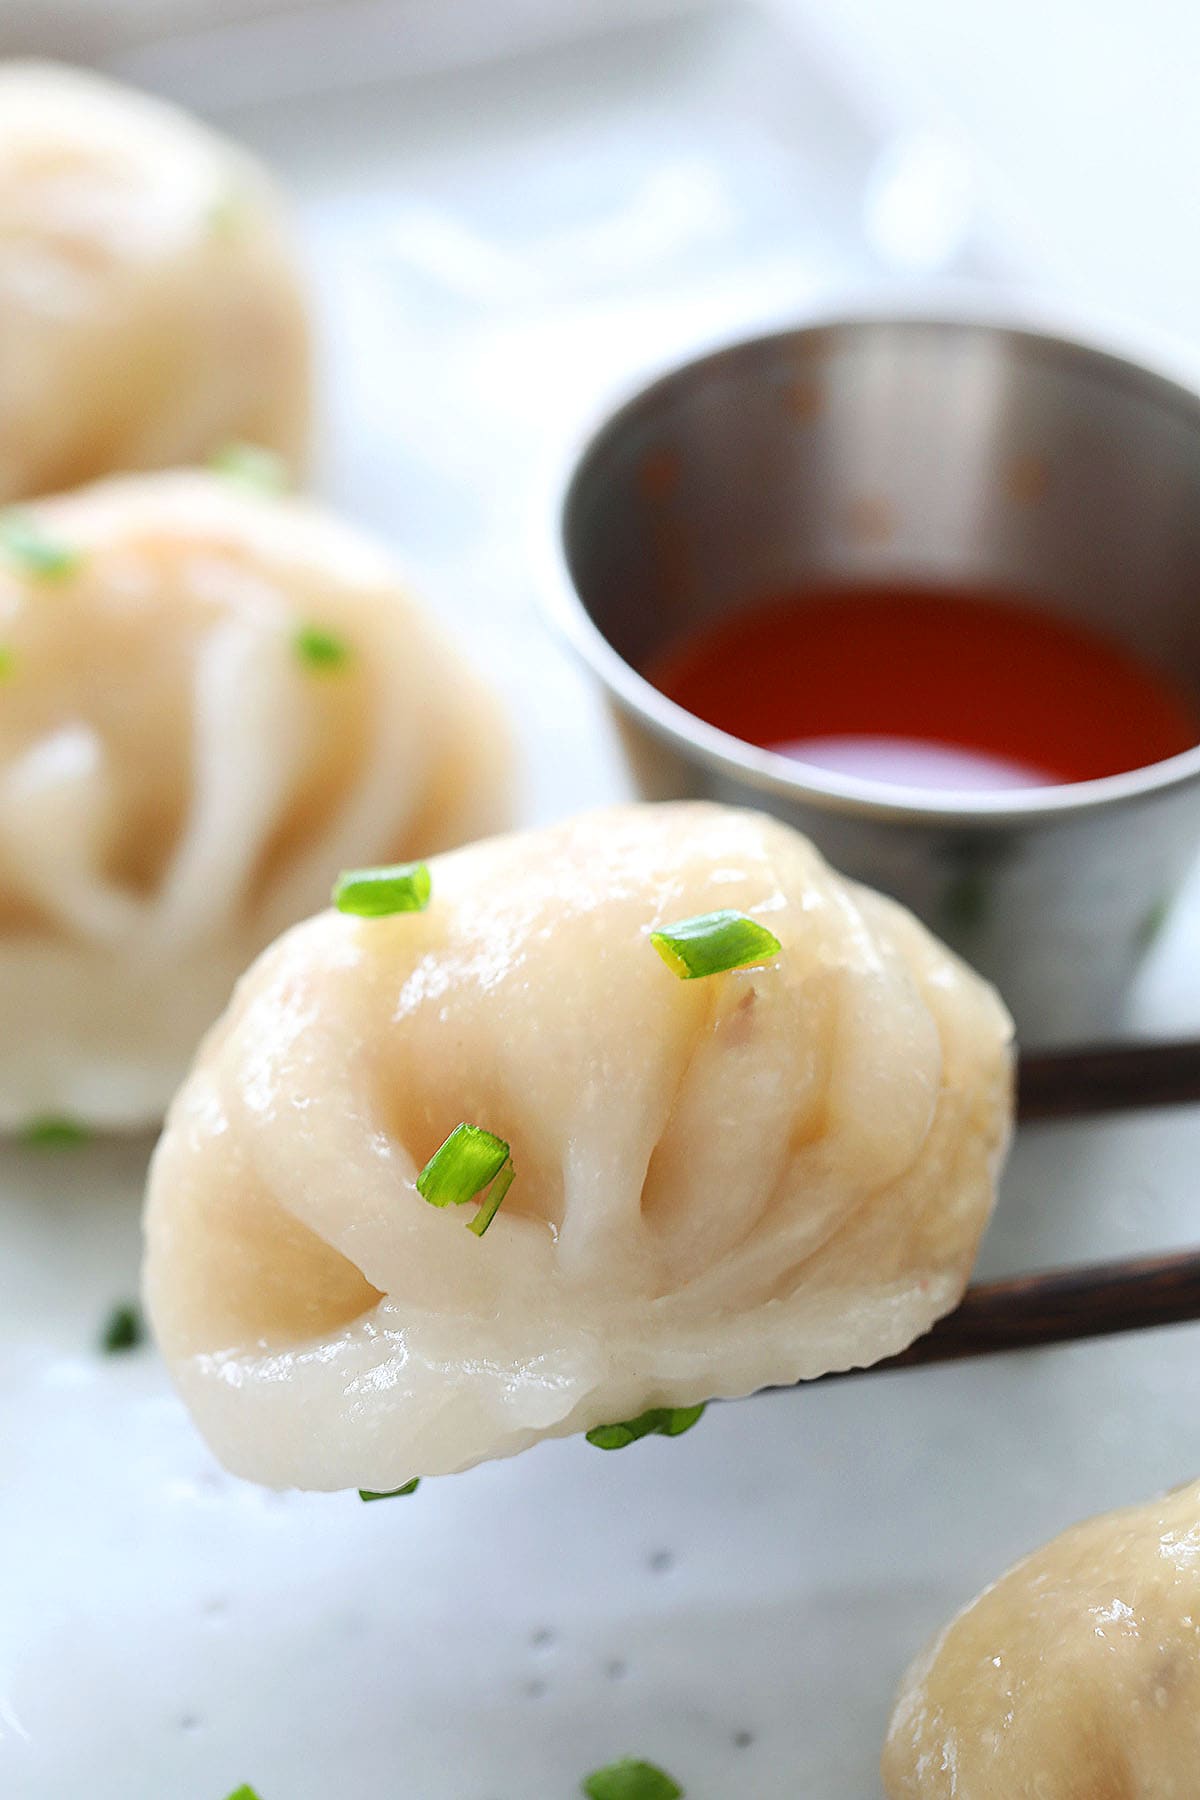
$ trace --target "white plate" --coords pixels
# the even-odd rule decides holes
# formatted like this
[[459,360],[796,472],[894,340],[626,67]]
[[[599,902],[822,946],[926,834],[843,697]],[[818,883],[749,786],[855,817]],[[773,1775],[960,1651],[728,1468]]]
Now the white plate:
[[[266,1800],[570,1800],[584,1772],[623,1753],[660,1760],[697,1800],[870,1800],[890,1693],[906,1659],[935,1624],[1012,1556],[1076,1516],[1196,1473],[1200,1451],[1189,1365],[1200,1339],[1191,1329],[941,1371],[870,1379],[713,1409],[692,1435],[608,1456],[572,1441],[369,1508],[352,1497],[271,1496],[222,1475],[190,1428],[152,1352],[101,1360],[93,1345],[107,1308],[135,1287],[143,1145],[0,1158],[0,1793],[8,1800],[215,1800],[249,1780]],[[732,5],[683,8],[521,57],[454,70],[446,43],[389,32],[380,7],[347,9],[368,35],[349,45],[306,32],[247,72],[244,35],[140,50],[121,66],[184,96],[268,155],[294,190],[323,311],[329,432],[321,486],[402,548],[430,599],[472,641],[512,700],[527,756],[526,818],[541,820],[630,791],[598,700],[535,616],[537,501],[552,452],[607,391],[659,360],[916,265],[928,276],[998,269],[969,207],[969,174],[920,136],[889,144],[763,15]],[[1200,1116],[1165,1116],[1102,1126],[1045,1128],[1021,1142],[984,1264],[994,1271],[1190,1240]],[[1194,1027],[1200,1017],[1193,900],[1161,944],[1139,999],[1140,1023]],[[277,98],[242,103],[274,71]]]

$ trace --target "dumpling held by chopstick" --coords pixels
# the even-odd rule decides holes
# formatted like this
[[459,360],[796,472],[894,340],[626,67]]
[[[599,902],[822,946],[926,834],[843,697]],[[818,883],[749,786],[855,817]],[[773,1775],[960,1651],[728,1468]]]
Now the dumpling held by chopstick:
[[957,1303],[989,1212],[1010,1118],[1010,1023],[995,994],[894,904],[841,880],[794,830],[753,812],[685,804],[619,809],[466,848],[418,871],[347,881],[341,905],[286,934],[249,972],[175,1102],[152,1172],[147,1215],[149,1306],[177,1383],[204,1433],[230,1469],[270,1484],[384,1490],[575,1432],[876,1360],[900,1349]]

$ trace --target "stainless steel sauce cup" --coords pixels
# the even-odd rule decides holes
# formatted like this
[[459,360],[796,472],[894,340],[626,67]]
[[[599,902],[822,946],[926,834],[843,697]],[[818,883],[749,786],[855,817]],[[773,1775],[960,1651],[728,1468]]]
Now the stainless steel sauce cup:
[[690,630],[782,591],[841,582],[931,581],[1018,595],[1108,631],[1200,694],[1200,396],[1185,384],[1081,340],[980,320],[865,317],[801,328],[724,348],[667,374],[618,410],[588,442],[564,493],[554,615],[609,692],[641,790],[649,797],[704,795],[777,812],[811,836],[839,869],[899,897],[1000,986],[1027,1041],[1068,1042],[1112,1027],[1125,990],[1200,840],[1200,748],[1126,774],[1079,784],[990,793],[931,793],[830,773],[735,739],[671,703],[637,671]]

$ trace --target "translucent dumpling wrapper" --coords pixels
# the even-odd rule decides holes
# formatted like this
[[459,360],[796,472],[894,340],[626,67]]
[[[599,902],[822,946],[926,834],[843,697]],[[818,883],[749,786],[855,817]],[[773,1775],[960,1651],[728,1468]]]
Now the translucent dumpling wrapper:
[[201,461],[230,439],[247,439],[281,453],[294,468],[304,460],[309,416],[309,337],[305,304],[273,186],[256,162],[175,109],[82,71],[35,63],[0,63],[0,503],[66,488],[108,473]]
[[1097,1517],[1073,1527],[1016,1565],[968,1606],[906,1673],[892,1718],[882,1764],[890,1800],[1017,1800],[1188,1800],[1200,1789],[1200,1488],[1197,1482],[1153,1501]]
[[112,480],[27,509],[15,548],[0,534],[0,1095],[0,1128],[15,1129],[51,1114],[108,1127],[158,1121],[205,1031],[227,1002],[238,974],[285,927],[325,904],[340,867],[420,855],[509,822],[510,739],[498,704],[405,591],[389,558],[358,534],[302,501],[262,495],[213,474],[167,473]]
[[[996,994],[894,904],[840,879],[793,829],[755,813],[690,803],[619,809],[479,844],[434,861],[428,910],[368,921],[329,911],[290,932],[250,970],[175,1102],[151,1172],[147,1220],[147,1301],[175,1380],[209,1442],[230,1469],[268,1484],[382,1490],[520,1451],[540,1440],[876,1360],[899,1350],[957,1302],[989,1212],[1010,1118],[1010,1025]],[[434,1208],[417,1192],[416,1175],[460,1121],[483,1127],[509,1144],[516,1177],[484,1237],[463,1228],[468,1207]],[[683,981],[654,952],[652,930],[717,908],[741,911],[769,929],[781,947],[765,964]]]

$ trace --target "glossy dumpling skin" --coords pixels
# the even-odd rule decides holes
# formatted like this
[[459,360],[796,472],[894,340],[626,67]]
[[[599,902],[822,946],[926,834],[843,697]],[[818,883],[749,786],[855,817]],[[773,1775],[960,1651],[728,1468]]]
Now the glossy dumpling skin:
[[309,353],[306,309],[272,186],[258,164],[176,110],[89,74],[48,64],[0,62],[0,502],[61,490],[111,472],[198,462],[232,439],[247,439],[279,451],[295,469],[304,459],[309,414]]
[[[1009,1021],[995,994],[895,905],[841,880],[794,830],[756,813],[694,803],[617,809],[471,847],[433,862],[433,899],[426,913],[364,922],[329,911],[288,933],[247,975],[175,1102],[151,1173],[146,1294],[178,1387],[217,1453],[232,1470],[272,1485],[389,1489],[416,1474],[442,1474],[664,1404],[683,1405],[872,1361],[900,1349],[956,1303],[990,1210],[1010,1113]],[[414,1189],[416,1172],[462,1119],[509,1140],[517,1177],[485,1237],[464,1229],[471,1208],[435,1210]],[[648,941],[655,927],[722,906],[763,920],[783,947],[769,964],[687,982],[670,973]]]
[[[340,867],[420,854],[508,822],[510,740],[496,702],[405,592],[389,559],[370,542],[305,502],[257,494],[212,474],[166,473],[116,479],[28,508],[27,520],[43,540],[79,559],[71,573],[46,581],[0,550],[0,1064],[0,1128],[61,1114],[98,1126],[127,1126],[159,1120],[202,1035],[228,1000],[235,978],[279,931],[324,904]],[[301,655],[301,633],[322,631],[347,653],[340,666],[315,666]]]
[[1151,1502],[1110,1513],[1075,1526],[1019,1563],[967,1607],[907,1673],[896,1703],[882,1763],[890,1800],[1156,1800],[1190,1800],[1200,1789],[1200,1484],[1192,1484]]

